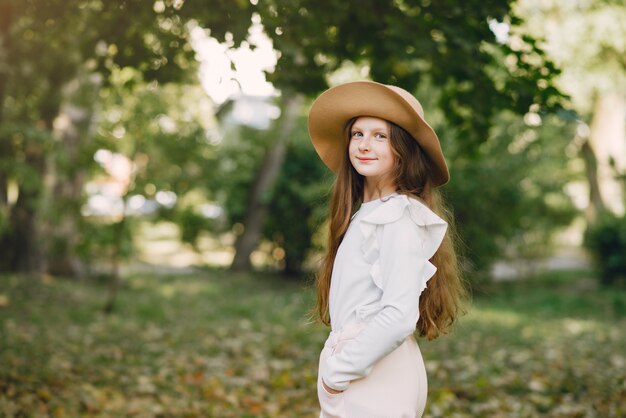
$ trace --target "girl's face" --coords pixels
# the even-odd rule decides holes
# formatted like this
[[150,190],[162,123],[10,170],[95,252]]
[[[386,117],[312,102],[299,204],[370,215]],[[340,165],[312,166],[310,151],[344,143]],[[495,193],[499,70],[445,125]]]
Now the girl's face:
[[395,156],[391,147],[388,123],[383,119],[372,117],[359,117],[354,123],[351,129],[349,147],[348,151],[351,164],[359,174],[364,176],[366,181],[377,183],[386,179],[392,171],[395,163]]

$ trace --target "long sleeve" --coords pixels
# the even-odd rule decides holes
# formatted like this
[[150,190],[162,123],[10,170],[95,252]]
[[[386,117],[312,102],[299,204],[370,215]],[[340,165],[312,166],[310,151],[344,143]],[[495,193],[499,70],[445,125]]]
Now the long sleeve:
[[[367,376],[376,362],[391,352],[401,344],[405,338],[414,332],[419,316],[419,298],[428,281],[433,275],[436,269],[429,261],[443,239],[447,225],[439,217],[436,224],[430,226],[420,217],[420,213],[409,210],[409,206],[405,206],[401,208],[401,216],[392,222],[383,225],[380,237],[380,247],[378,260],[379,278],[377,285],[382,289],[382,296],[380,300],[380,311],[373,316],[358,336],[344,345],[342,349],[328,359],[323,370],[322,378],[329,387],[338,390],[345,390],[352,380]],[[374,238],[379,239],[374,231]]]

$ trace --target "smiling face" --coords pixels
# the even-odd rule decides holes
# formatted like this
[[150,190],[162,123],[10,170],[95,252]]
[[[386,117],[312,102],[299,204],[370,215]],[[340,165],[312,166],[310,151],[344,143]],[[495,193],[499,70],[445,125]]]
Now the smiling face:
[[395,156],[391,146],[389,125],[385,120],[373,117],[360,117],[355,120],[350,130],[349,155],[350,161],[352,165],[358,173],[365,177],[365,183],[378,184],[384,187],[390,180],[390,176],[395,164]]

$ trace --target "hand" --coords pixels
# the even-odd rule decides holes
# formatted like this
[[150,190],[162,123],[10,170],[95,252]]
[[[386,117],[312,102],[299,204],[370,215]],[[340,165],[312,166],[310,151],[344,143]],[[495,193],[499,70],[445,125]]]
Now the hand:
[[322,379],[322,384],[325,390],[332,394],[338,394],[343,392],[344,391],[339,391],[332,388],[331,388],[325,384],[325,383]]

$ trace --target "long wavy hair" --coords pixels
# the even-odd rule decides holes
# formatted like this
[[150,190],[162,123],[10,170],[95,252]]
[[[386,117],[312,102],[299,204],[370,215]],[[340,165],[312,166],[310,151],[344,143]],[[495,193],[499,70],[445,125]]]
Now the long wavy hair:
[[[430,261],[437,267],[436,273],[429,281],[427,287],[420,296],[419,305],[420,316],[416,326],[418,335],[432,340],[448,332],[458,315],[464,313],[468,292],[461,275],[454,244],[458,242],[451,214],[438,190],[432,186],[430,160],[413,137],[406,130],[387,120],[390,136],[390,144],[395,157],[395,164],[391,174],[398,193],[419,199],[434,212],[448,223],[448,229],[441,245]],[[357,117],[347,122],[344,137],[345,141],[344,156],[339,167],[332,192],[330,207],[327,250],[316,278],[317,302],[314,312],[325,325],[330,325],[329,300],[330,285],[333,266],[338,249],[348,228],[353,211],[362,201],[364,185],[364,177],[355,170],[350,161],[348,151],[351,129]]]

